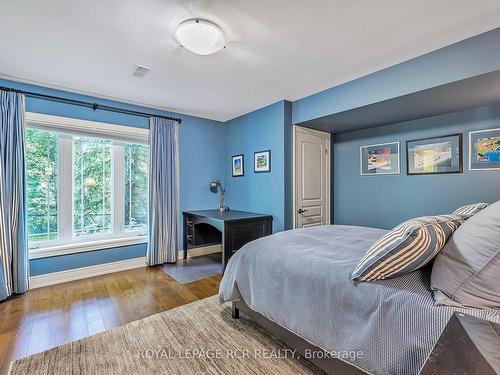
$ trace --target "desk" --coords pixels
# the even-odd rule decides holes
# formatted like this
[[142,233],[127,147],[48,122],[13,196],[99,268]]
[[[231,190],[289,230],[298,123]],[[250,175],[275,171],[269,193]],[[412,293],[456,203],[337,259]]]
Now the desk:
[[252,213],[240,211],[227,211],[221,212],[217,210],[187,211],[183,212],[183,243],[184,259],[186,258],[188,249],[217,244],[222,244],[222,252],[223,272],[230,257],[245,244],[258,238],[272,234],[272,216],[268,215]]

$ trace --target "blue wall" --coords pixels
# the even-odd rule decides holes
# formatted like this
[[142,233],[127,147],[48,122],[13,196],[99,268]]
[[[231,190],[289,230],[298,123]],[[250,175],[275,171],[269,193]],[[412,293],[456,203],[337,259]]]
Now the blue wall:
[[[409,218],[432,214],[450,213],[461,205],[478,202],[493,202],[500,199],[500,171],[468,171],[468,131],[500,127],[500,105],[484,107],[402,123],[392,124],[387,126],[339,134],[334,135],[334,170],[333,189],[334,193],[333,208],[335,224],[359,225],[384,228],[391,228]],[[464,141],[464,173],[458,174],[406,176],[406,145],[404,141],[449,134],[463,133]],[[360,176],[359,146],[393,141],[401,141],[401,174],[381,176]]]
[[[225,144],[226,166],[227,202],[230,209],[261,213],[273,215],[273,232],[282,231],[285,227],[285,124],[289,126],[290,117],[286,112],[292,110],[288,102],[281,101],[276,103],[226,122]],[[271,173],[254,173],[254,152],[271,149]],[[244,177],[232,177],[231,155],[244,154]]]
[[[45,94],[92,102],[129,109],[179,117],[183,119],[179,134],[180,150],[180,181],[181,189],[180,200],[181,210],[202,209],[213,208],[217,206],[218,202],[217,196],[209,192],[208,185],[210,181],[217,178],[224,180],[224,125],[220,122],[174,113],[152,109],[101,99],[4,80],[0,80],[0,85]],[[31,260],[30,265],[31,275],[36,275],[127,259],[138,257],[145,255],[146,245],[144,244],[68,255]],[[98,121],[144,128],[148,127],[148,119],[140,117],[103,111],[96,111],[86,108],[38,99],[26,98],[26,111]]]
[[285,217],[284,220],[284,229],[288,230],[293,228],[293,175],[293,135],[292,112],[292,102],[284,101],[284,160],[284,201],[285,199],[284,207],[285,211],[284,212]]
[[[282,101],[224,123],[162,111],[3,80],[0,85],[136,110],[183,117],[183,123],[180,130],[181,210],[209,209],[218,206],[218,195],[209,192],[208,181],[219,178],[227,187],[227,204],[233,209],[272,214],[274,218],[273,231],[291,228],[292,140],[291,122],[297,123],[473,76],[500,69],[500,28],[483,34],[294,102]],[[432,213],[449,212],[463,203],[484,200],[492,201],[499,199],[500,184],[498,171],[470,172],[465,168],[464,174],[436,176],[405,176],[405,167],[399,176],[359,176],[359,145],[397,140],[404,140],[483,128],[500,127],[500,107],[485,107],[472,110],[373,129],[335,135],[333,140],[332,209],[335,223],[365,225],[389,228],[409,217]],[[30,262],[33,275],[121,260],[142,256],[145,252],[146,245],[131,246],[34,260]],[[147,119],[128,115],[98,111],[59,103],[27,98],[28,111],[106,122],[144,128],[148,127]],[[268,149],[272,151],[272,173],[254,174],[253,169],[253,152]],[[231,177],[231,154],[245,154],[245,177]],[[402,151],[402,166],[406,162]]]
[[146,244],[138,244],[129,246],[119,247],[103,250],[77,253],[65,255],[46,258],[34,259],[30,260],[30,275],[33,276],[77,268],[102,264],[141,257],[145,256]]
[[402,63],[326,90],[293,102],[293,114],[292,119],[295,124],[308,120],[340,112],[444,84],[486,73],[500,69],[500,27],[488,32],[429,53]]

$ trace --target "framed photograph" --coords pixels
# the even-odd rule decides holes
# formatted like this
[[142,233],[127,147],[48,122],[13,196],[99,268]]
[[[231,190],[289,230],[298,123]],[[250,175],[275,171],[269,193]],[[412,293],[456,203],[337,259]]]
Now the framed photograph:
[[444,136],[431,138],[408,141],[406,143],[407,171],[407,175],[435,174],[452,173],[463,173],[462,134],[453,134]]
[[236,155],[232,156],[232,175],[233,177],[237,177],[244,176],[244,155],[242,154],[238,154],[240,155]]
[[491,129],[469,132],[469,170],[500,170],[500,128]]
[[360,148],[360,174],[363,175],[400,174],[400,142],[390,142],[381,144],[362,146]]
[[266,173],[271,171],[271,152],[270,150],[266,150],[264,151],[259,151],[254,153],[254,172],[257,173]]

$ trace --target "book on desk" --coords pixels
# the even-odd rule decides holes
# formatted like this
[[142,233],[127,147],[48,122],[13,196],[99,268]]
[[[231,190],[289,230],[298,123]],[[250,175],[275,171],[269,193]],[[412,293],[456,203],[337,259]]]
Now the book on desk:
[[272,223],[273,219],[272,215],[260,214],[234,210],[222,211],[215,209],[216,210],[183,211],[183,242],[184,260],[187,256],[188,249],[218,244],[222,244],[222,255],[223,271],[231,256],[245,244],[259,238],[272,234]]

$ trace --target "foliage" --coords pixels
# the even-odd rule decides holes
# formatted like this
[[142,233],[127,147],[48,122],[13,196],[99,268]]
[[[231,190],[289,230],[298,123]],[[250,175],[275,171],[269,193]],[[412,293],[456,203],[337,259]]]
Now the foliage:
[[149,152],[148,147],[140,145],[131,145],[127,144],[125,148],[125,226],[126,230],[140,230],[145,231],[148,223],[148,184]]
[[112,163],[112,141],[89,138],[73,137],[73,211],[74,233],[76,237],[97,234],[107,233],[111,231],[111,227],[112,193],[111,189]]
[[26,134],[26,183],[27,189],[28,231],[30,241],[50,240],[57,237],[57,154],[57,140],[58,136],[54,133],[32,129],[27,129]]
[[[114,187],[115,192],[124,189],[124,210],[123,214],[125,229],[146,232],[148,217],[148,184],[149,150],[147,146],[131,144],[115,144],[111,141],[107,140],[73,136],[72,140],[73,158],[72,177],[73,233],[74,237],[111,233],[113,220],[112,216],[114,195],[112,182],[113,174],[113,148],[123,147],[124,155],[124,178],[119,185]],[[58,143],[61,136],[55,133],[33,129],[26,129],[26,145],[28,228],[30,242],[52,240],[57,238],[58,222],[57,206],[58,180]]]

